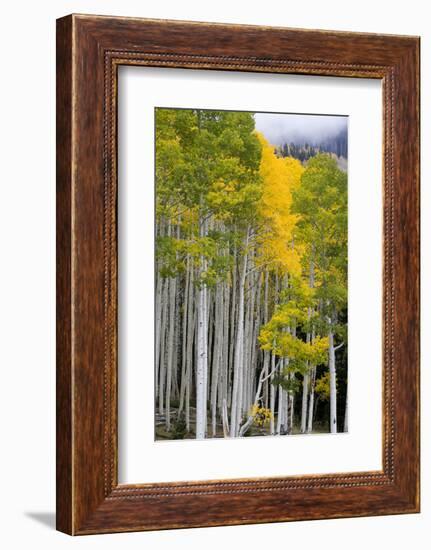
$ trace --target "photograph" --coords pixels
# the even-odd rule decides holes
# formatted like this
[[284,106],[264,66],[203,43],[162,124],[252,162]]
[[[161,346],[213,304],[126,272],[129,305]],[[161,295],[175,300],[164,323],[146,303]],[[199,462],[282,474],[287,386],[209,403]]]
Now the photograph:
[[154,440],[170,440],[345,433],[348,427],[348,115],[258,112],[155,107],[155,308]]

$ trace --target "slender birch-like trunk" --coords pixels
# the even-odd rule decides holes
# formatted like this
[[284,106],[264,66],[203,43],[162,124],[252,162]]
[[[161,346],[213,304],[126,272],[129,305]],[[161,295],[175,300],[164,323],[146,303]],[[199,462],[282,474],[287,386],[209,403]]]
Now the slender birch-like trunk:
[[[308,431],[307,426],[307,419],[308,405],[310,386],[310,367],[311,366],[307,365],[307,369],[304,375],[303,382],[302,404],[301,415],[301,433],[305,433]],[[314,289],[314,263],[311,259],[309,270],[309,287]],[[314,339],[311,334],[309,329],[306,335],[306,340],[307,344],[312,343]],[[312,311],[313,310],[309,307],[307,312],[308,322],[310,322]],[[314,387],[313,390],[314,393]]]
[[233,377],[234,361],[235,340],[236,332],[236,324],[235,322],[237,306],[237,249],[235,245],[233,252],[234,264],[232,268],[232,295],[231,306],[230,329],[230,340],[229,363],[228,380],[229,380],[227,400],[228,406],[232,407],[232,399],[233,385],[232,381]]
[[[310,385],[310,376],[309,371],[310,367],[307,363],[307,369],[303,376],[303,380],[302,389],[303,387],[302,395],[301,418],[301,425],[300,430],[302,434],[307,433],[307,419],[308,405]],[[306,335],[306,343],[309,344],[311,340],[311,336],[309,332]],[[309,307],[308,310],[308,319],[310,319],[311,312]]]
[[[155,271],[156,283],[155,308],[155,391],[157,395],[159,387],[160,369],[161,336],[162,306],[162,296],[163,284],[164,280],[160,275],[161,260],[156,260],[156,273]],[[156,237],[162,235],[162,220],[156,225]]]
[[314,401],[315,391],[316,371],[316,367],[313,367],[311,372],[310,389],[309,401],[308,412],[307,433],[312,433],[313,428],[314,412]]
[[229,326],[230,290],[227,281],[224,284],[224,310],[223,333],[223,366],[221,384],[222,388],[220,398],[221,413],[223,416],[224,412],[225,403],[226,401],[226,414],[227,412],[228,390],[228,386],[230,386],[229,371]]
[[328,337],[329,337],[329,374],[330,396],[330,433],[337,433],[337,399],[336,376],[335,350],[334,347],[334,338],[332,325],[332,321],[330,321],[330,325]]
[[156,296],[155,303],[155,314],[156,318],[155,323],[155,387],[157,390],[159,386],[160,360],[160,355],[161,321],[161,304],[162,292],[163,280],[157,272]]
[[[309,376],[308,371],[304,374],[303,382],[302,387],[303,385],[302,397],[301,420],[301,427],[300,429],[301,433],[306,433],[307,421],[308,400],[309,390]],[[309,339],[309,335],[307,333],[307,339]]]
[[[208,358],[207,339],[207,287],[202,281],[202,276],[206,269],[206,261],[203,255],[201,255],[199,265],[199,285],[197,293],[197,357],[196,380],[196,439],[201,439],[205,438],[206,430],[207,383]],[[205,237],[205,227],[204,222],[201,218],[199,221],[201,238]]]
[[[174,344],[175,322],[176,289],[176,278],[172,277],[168,279],[169,291],[169,302],[168,300],[169,308],[168,326],[167,347],[166,383],[165,427],[167,431],[170,431],[170,406],[172,382],[172,375],[174,367],[173,363],[174,357]],[[171,237],[171,222],[169,222],[168,227],[167,236]]]
[[344,422],[343,431],[347,433],[348,431],[348,387],[346,390],[345,413],[344,416]]
[[219,283],[216,290],[215,297],[215,313],[214,330],[215,332],[214,339],[212,369],[211,394],[211,411],[212,433],[213,437],[216,437],[217,414],[217,392],[219,384],[219,376],[222,348],[222,340],[223,322],[222,318],[223,306],[223,296],[221,284]]
[[[284,394],[283,397],[283,414],[281,430],[281,434],[286,434],[290,433],[291,429],[291,415],[289,414],[290,408],[291,398],[292,392],[283,389]],[[290,378],[295,375],[291,374]]]
[[238,393],[238,400],[237,405],[238,409],[237,413],[237,417],[236,436],[238,435],[239,426],[241,422],[243,409],[243,399],[244,377],[244,329],[243,332],[242,339],[240,343],[240,350],[239,354],[241,358],[240,366],[241,372],[240,370]]
[[188,297],[189,291],[190,269],[190,256],[187,254],[186,263],[186,275],[185,280],[184,293],[182,323],[182,346],[181,369],[180,392],[178,415],[180,417],[184,406],[184,402],[187,380],[187,376],[186,372],[187,366],[187,353],[188,335],[189,301]]
[[165,332],[167,321],[168,293],[168,288],[169,286],[168,279],[164,279],[162,297],[162,314],[161,318],[160,341],[160,363],[159,386],[159,413],[164,415],[164,395],[165,389],[166,367],[166,350],[165,352],[166,337]]
[[[204,301],[204,332],[203,330],[204,338],[204,347],[206,351],[206,358],[204,372],[204,395],[205,397],[203,411],[204,417],[203,422],[205,430],[205,437],[207,433],[207,411],[208,389],[208,384],[209,358],[208,331],[209,319],[209,289],[205,284]],[[208,266],[206,259],[204,259],[204,272],[208,271],[207,270]],[[205,227],[205,236],[207,233]]]
[[[244,336],[245,353],[244,362],[244,374],[243,372],[244,382],[243,401],[242,414],[248,413],[252,403],[253,395],[253,385],[255,377],[255,369],[256,367],[254,353],[255,344],[254,335],[254,321],[255,303],[256,293],[255,274],[254,272],[249,275],[248,288],[248,296],[246,312],[246,320]],[[251,262],[251,268],[253,268],[253,262]]]
[[247,230],[244,246],[244,253],[242,270],[239,282],[238,312],[237,317],[237,327],[234,356],[232,402],[231,411],[230,437],[238,437],[239,425],[241,421],[242,404],[243,362],[244,328],[244,291],[248,260],[248,255],[249,227]]
[[[175,279],[174,306],[174,340],[173,345],[174,349],[173,354],[172,378],[171,399],[179,400],[179,372],[177,366],[181,360],[180,337],[182,329],[182,321],[180,317],[182,292],[181,291],[181,277],[177,274]],[[181,233],[180,229],[181,223],[181,218],[178,216],[176,231],[176,237],[179,241]],[[178,261],[178,253],[176,253],[176,261]]]
[[[247,408],[248,396],[248,383],[250,376],[250,361],[249,356],[250,350],[249,343],[250,345],[249,332],[250,310],[250,282],[248,279],[248,289],[244,288],[244,326],[242,346],[243,347],[242,356],[242,373],[240,382],[241,386],[241,397],[240,418],[242,418],[244,410]],[[246,283],[247,281],[247,275],[246,277]]]
[[[264,301],[263,316],[263,322],[265,325],[268,321],[268,303],[269,281],[269,272],[267,267],[265,273]],[[267,373],[270,359],[270,353],[268,349],[263,352],[263,356],[264,368]],[[267,378],[264,387],[264,398],[265,408],[268,408],[269,394],[268,388],[269,382]]]
[[190,272],[188,298],[189,302],[188,307],[187,336],[186,361],[186,389],[185,404],[186,426],[187,432],[190,432],[190,399],[193,370],[193,349],[195,329],[195,315],[194,310],[195,300],[194,277],[194,271],[193,258],[190,263]]
[[[285,413],[286,417],[285,424],[285,429],[284,433],[289,435],[293,433],[294,421],[294,399],[295,395],[293,391],[290,390],[286,392],[286,404]],[[295,378],[295,372],[288,372],[288,380],[290,384]],[[293,328],[287,328],[288,332],[291,332],[294,337],[296,337],[297,328],[294,325]],[[289,358],[285,358],[287,367],[289,363]]]
[[175,322],[175,304],[176,282],[176,278],[169,278],[169,327],[167,347],[168,347],[167,360],[166,392],[166,418],[165,423],[167,431],[170,431],[170,412],[172,380],[172,374],[175,367],[173,364],[174,355],[174,344]]
[[[270,394],[270,409],[271,413],[270,430],[270,434],[273,435],[275,434],[275,407],[277,387],[273,383],[273,378],[275,370],[275,356],[272,351],[271,362],[271,371],[273,374],[271,375]],[[279,282],[278,278],[278,274],[276,272],[275,276],[274,293],[274,305],[276,306],[278,302]],[[275,346],[275,342],[273,342],[273,346]]]
[[225,398],[223,399],[222,410],[222,418],[223,432],[224,438],[228,438],[229,436],[229,424],[227,408],[227,403]]
[[[273,374],[271,375],[270,392],[270,410],[271,414],[270,423],[270,434],[273,435],[275,434],[275,410],[276,392],[277,388],[272,382]],[[273,373],[275,370],[275,354],[271,352],[271,372]]]
[[[289,417],[289,424],[287,430],[288,435],[293,433],[294,421],[294,411],[295,395],[293,392],[289,392],[288,398],[289,400],[289,408],[290,412]],[[295,374],[291,373],[291,377],[293,378]]]
[[278,406],[277,421],[276,434],[279,435],[281,434],[281,429],[283,418],[283,403],[284,399],[283,393],[283,389],[281,385],[278,385],[277,390],[278,388]]
[[253,394],[258,383],[257,374],[258,365],[260,364],[257,346],[258,337],[260,326],[261,292],[262,278],[259,270],[254,278],[257,279],[257,286],[254,282],[253,291],[253,306],[251,311],[250,324],[250,340],[251,350],[250,355],[251,371],[251,375],[249,383],[249,397],[247,412],[253,402]]

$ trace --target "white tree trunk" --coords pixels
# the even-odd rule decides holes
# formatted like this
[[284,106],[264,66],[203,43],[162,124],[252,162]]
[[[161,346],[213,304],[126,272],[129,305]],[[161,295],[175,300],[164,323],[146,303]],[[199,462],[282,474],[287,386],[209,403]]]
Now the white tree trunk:
[[155,308],[156,323],[155,332],[155,387],[158,388],[159,386],[160,356],[161,320],[161,310],[162,294],[163,280],[157,272],[157,278]]
[[166,430],[169,431],[171,427],[170,422],[170,403],[171,399],[172,377],[173,370],[177,365],[173,365],[174,359],[174,343],[175,321],[175,305],[176,283],[176,278],[169,278],[169,324],[168,341],[167,345],[168,349],[167,358],[166,394]]
[[281,431],[281,427],[283,418],[283,390],[280,384],[278,387],[278,409],[277,420],[276,435],[280,435]]
[[168,296],[168,285],[169,287],[168,279],[163,279],[162,304],[162,308],[160,336],[160,356],[159,360],[160,364],[159,383],[159,413],[164,415],[164,395],[165,389],[166,367],[166,332],[167,318]]
[[307,411],[308,405],[309,375],[307,371],[304,375],[303,382],[302,402],[301,417],[301,433],[305,433],[307,428]]
[[222,408],[222,421],[224,438],[228,438],[229,436],[229,425],[227,407],[227,403],[225,398],[223,399]]
[[346,400],[345,407],[344,422],[343,431],[347,433],[348,431],[348,389],[347,387],[346,394]]
[[[200,257],[199,270],[199,288],[197,292],[197,356],[196,379],[196,439],[204,439],[206,434],[206,418],[207,396],[207,380],[208,360],[207,337],[207,289],[206,285],[202,283],[202,276],[205,270],[206,265],[206,261],[203,255]],[[200,219],[200,238],[205,236],[204,222]]]
[[195,329],[195,316],[194,312],[195,302],[194,277],[194,272],[193,259],[191,263],[188,298],[189,302],[188,307],[187,336],[186,363],[186,394],[185,398],[186,402],[185,408],[186,420],[186,426],[187,432],[190,432],[190,399],[192,380],[193,368],[192,370],[193,356],[193,348]]
[[236,325],[235,318],[236,320],[237,300],[237,249],[235,245],[233,252],[234,264],[232,270],[232,297],[231,302],[230,325],[230,335],[229,339],[230,343],[229,348],[229,359],[228,378],[229,382],[228,386],[227,405],[232,408],[232,395],[233,389],[232,378],[232,374],[234,366],[234,353],[235,347]]
[[222,409],[222,416],[224,412],[224,400],[226,403],[226,415],[227,413],[228,389],[228,384],[230,387],[229,370],[229,319],[230,297],[230,291],[228,283],[224,282],[224,310],[223,333],[223,375],[221,383],[222,387],[220,398],[220,402]]
[[244,290],[248,260],[248,251],[249,229],[248,227],[245,242],[242,270],[239,282],[238,310],[237,319],[237,329],[235,343],[234,362],[233,371],[234,369],[231,411],[230,436],[234,438],[238,436],[239,425],[241,421],[242,405],[243,362],[244,341]]
[[[269,280],[269,272],[267,267],[265,273],[264,301],[263,314],[263,322],[265,325],[268,321],[268,302]],[[268,408],[269,400],[269,381],[268,379],[265,381],[264,392],[265,407]],[[270,357],[270,353],[267,349],[263,352],[264,356],[264,368],[268,372]]]
[[291,434],[293,433],[294,419],[294,406],[295,396],[293,392],[289,394],[289,403],[290,409],[289,424],[288,433]]
[[178,412],[178,418],[180,416],[184,406],[184,400],[186,388],[187,377],[186,373],[187,355],[187,341],[188,329],[187,325],[188,321],[188,308],[189,302],[188,298],[190,270],[190,258],[187,254],[186,265],[186,273],[184,291],[183,311],[182,322],[182,346],[181,369],[180,392],[180,396]]
[[329,373],[330,395],[330,433],[337,433],[337,399],[336,376],[335,351],[334,348],[334,338],[332,326],[330,324],[329,335]]
[[[276,386],[272,382],[273,375],[271,376],[270,391],[270,409],[271,413],[270,424],[270,434],[273,435],[275,434],[275,412],[276,390]],[[273,352],[271,355],[271,371],[275,371],[275,356]]]
[[[307,417],[308,406],[310,386],[310,367],[307,363],[307,370],[304,376],[303,383],[302,405],[301,416],[301,433],[305,433],[308,432]],[[314,289],[314,263],[311,259],[309,270],[309,287]],[[306,336],[306,342],[308,343],[313,342],[314,338],[309,329]],[[307,313],[308,320],[309,322],[311,318],[312,310],[309,306]],[[311,422],[309,417],[308,424]],[[314,395],[314,386],[312,389]],[[313,410],[311,406],[311,415]],[[310,397],[311,400],[311,394]]]
[[224,310],[222,285],[218,282],[215,297],[215,305],[214,340],[213,353],[212,370],[211,393],[211,411],[212,433],[213,437],[216,437],[217,414],[217,391],[219,386],[220,372],[220,365],[222,357],[222,345],[223,323],[223,308]]
[[316,367],[313,367],[311,374],[310,393],[309,399],[308,416],[307,429],[307,433],[312,433],[313,427],[314,405],[315,386],[316,372]]

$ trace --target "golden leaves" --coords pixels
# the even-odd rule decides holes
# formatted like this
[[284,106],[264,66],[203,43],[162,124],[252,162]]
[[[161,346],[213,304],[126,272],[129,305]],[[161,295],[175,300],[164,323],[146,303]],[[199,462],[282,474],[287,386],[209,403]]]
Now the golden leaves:
[[255,404],[251,407],[250,414],[253,418],[253,421],[256,426],[262,427],[270,423],[271,419],[273,419],[273,414],[270,409],[264,407],[260,407],[258,404]]
[[299,255],[294,245],[293,233],[298,216],[291,213],[292,199],[292,190],[298,186],[303,169],[301,164],[294,159],[280,158],[276,156],[273,146],[268,143],[262,134],[256,133],[262,147],[262,154],[260,168],[260,173],[263,183],[262,197],[259,206],[259,212],[262,218],[264,226],[259,238],[260,250],[260,260],[262,264],[270,263],[274,267],[281,268],[283,272],[298,274],[301,268]]

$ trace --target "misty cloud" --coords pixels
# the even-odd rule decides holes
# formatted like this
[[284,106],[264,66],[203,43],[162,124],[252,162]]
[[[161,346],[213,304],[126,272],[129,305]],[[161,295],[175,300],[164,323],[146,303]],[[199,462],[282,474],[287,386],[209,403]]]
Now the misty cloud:
[[254,116],[257,130],[262,133],[271,144],[276,145],[281,145],[285,143],[292,143],[303,144],[306,142],[312,145],[317,145],[342,133],[347,132],[348,117],[344,116],[290,114],[255,113]]

